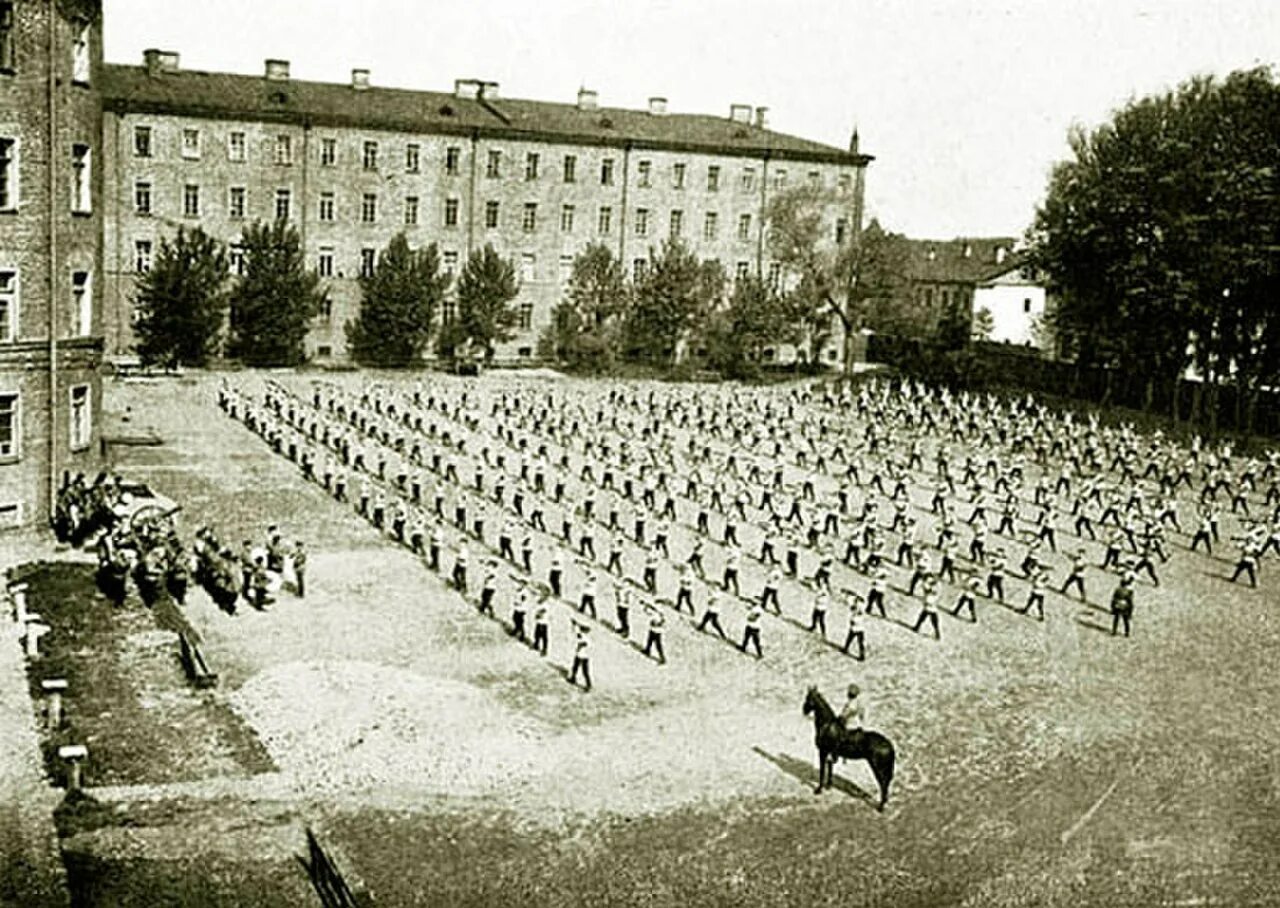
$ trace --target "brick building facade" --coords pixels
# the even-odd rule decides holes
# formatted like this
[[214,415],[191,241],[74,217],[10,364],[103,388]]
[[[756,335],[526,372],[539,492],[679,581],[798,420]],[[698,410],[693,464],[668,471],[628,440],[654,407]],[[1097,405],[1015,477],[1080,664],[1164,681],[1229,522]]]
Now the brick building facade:
[[437,242],[445,270],[458,273],[470,252],[489,243],[514,262],[521,279],[517,336],[496,351],[506,361],[529,359],[560,298],[575,255],[591,242],[607,242],[628,270],[638,269],[665,237],[677,232],[702,259],[719,259],[730,276],[770,272],[763,218],[770,196],[792,181],[809,180],[832,190],[831,232],[851,236],[861,225],[864,172],[870,157],[767,130],[763,110],[734,104],[728,117],[670,114],[660,97],[642,111],[600,107],[595,92],[581,90],[575,104],[503,99],[495,83],[460,79],[451,94],[372,87],[367,70],[354,70],[349,85],[293,81],[286,61],[267,60],[262,76],[183,71],[177,53],[147,51],[142,66],[107,65],[104,79],[105,291],[107,351],[119,355],[131,351],[135,274],[148,267],[161,239],[182,225],[199,226],[233,248],[245,224],[285,217],[300,230],[307,257],[329,288],[331,307],[318,318],[307,338],[307,354],[321,361],[345,357],[345,324],[359,313],[358,276],[401,229],[415,248]]
[[102,174],[100,149],[101,5],[97,0],[0,0],[0,528],[34,525],[48,518],[50,503],[65,472],[92,472],[100,463],[100,425]]

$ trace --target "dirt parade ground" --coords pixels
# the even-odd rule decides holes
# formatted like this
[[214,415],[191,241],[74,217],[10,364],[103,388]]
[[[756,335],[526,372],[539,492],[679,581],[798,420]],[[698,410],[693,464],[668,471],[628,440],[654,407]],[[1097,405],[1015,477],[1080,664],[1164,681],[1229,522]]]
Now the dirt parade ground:
[[[108,396],[113,428],[160,435],[162,446],[116,448],[116,470],[179,503],[183,538],[206,526],[237,555],[275,526],[307,547],[304,597],[289,572],[270,605],[227,610],[196,588],[183,609],[220,677],[212,696],[248,726],[273,764],[271,797],[315,804],[379,905],[1264,905],[1280,903],[1280,631],[1276,552],[1262,556],[1255,586],[1234,574],[1248,524],[1227,487],[1217,498],[1217,545],[1193,552],[1205,455],[1176,493],[1175,529],[1157,489],[1171,444],[1051,417],[1039,427],[1035,408],[992,411],[988,424],[925,426],[950,403],[874,380],[842,398],[799,383],[762,388],[581,381],[541,375],[446,377],[240,373],[118,383]],[[838,761],[831,789],[819,794],[814,720],[801,709],[812,686],[839,712],[851,682],[860,686],[865,726],[892,740],[897,760],[886,808],[868,762]],[[1096,436],[1102,459],[1097,497],[1077,508],[1090,468],[1062,468]],[[1130,565],[1132,635],[1112,634],[1112,598]],[[1269,516],[1262,463],[1244,495],[1251,517]],[[515,632],[513,610],[523,601],[525,635],[545,616],[546,656]],[[986,561],[973,558],[975,505],[987,508]],[[1079,557],[1086,595],[1059,592]],[[1144,521],[1164,524],[1146,571]],[[1055,537],[1026,562],[1032,538],[1047,524]],[[976,589],[974,612],[951,610],[964,590]],[[852,605],[863,640],[845,649]],[[997,563],[1006,601],[986,595]],[[1233,484],[1247,459],[1237,454],[1223,471]],[[870,525],[878,530],[851,554],[846,544]],[[1120,567],[1100,568],[1116,535]],[[766,586],[776,589],[777,609],[757,607]],[[703,615],[713,594],[723,635]],[[624,635],[615,609],[621,595],[630,612]],[[590,689],[574,660],[589,657]],[[938,538],[948,512],[955,541]],[[882,590],[884,614],[865,605]],[[456,569],[465,550],[465,593]],[[954,488],[938,477],[944,459]]]

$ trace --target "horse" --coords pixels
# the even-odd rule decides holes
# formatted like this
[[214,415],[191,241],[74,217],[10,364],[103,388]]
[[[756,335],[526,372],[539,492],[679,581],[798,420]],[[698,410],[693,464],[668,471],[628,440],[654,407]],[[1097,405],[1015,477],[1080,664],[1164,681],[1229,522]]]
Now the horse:
[[825,787],[830,787],[835,763],[838,757],[853,760],[866,759],[877,781],[880,791],[880,799],[877,809],[883,811],[888,798],[895,766],[895,748],[889,739],[875,731],[847,731],[818,689],[812,685],[808,690],[803,706],[803,714],[814,716],[815,740],[818,751],[818,783],[814,794],[820,794]]

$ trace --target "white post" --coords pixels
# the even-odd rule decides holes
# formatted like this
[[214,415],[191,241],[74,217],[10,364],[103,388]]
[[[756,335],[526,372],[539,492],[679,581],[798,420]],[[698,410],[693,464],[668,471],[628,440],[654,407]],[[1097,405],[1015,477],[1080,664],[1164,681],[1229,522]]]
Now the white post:
[[39,638],[50,630],[50,626],[42,623],[39,615],[32,613],[27,615],[28,619],[24,638],[26,658],[34,659],[39,657]]
[[42,689],[49,696],[46,714],[47,726],[50,731],[57,731],[62,725],[63,695],[69,685],[65,679],[49,679],[41,682]]
[[58,748],[58,755],[67,765],[67,789],[68,793],[79,790],[81,786],[81,763],[87,759],[88,751],[86,745],[65,745]]
[[14,608],[15,621],[20,625],[25,624],[27,619],[26,602],[26,593],[29,585],[25,583],[21,583],[10,587],[9,592]]

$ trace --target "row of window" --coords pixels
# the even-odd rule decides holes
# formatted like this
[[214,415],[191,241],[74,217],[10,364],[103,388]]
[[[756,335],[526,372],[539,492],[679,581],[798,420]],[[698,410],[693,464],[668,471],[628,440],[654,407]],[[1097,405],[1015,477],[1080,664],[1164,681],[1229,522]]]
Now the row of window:
[[[248,208],[246,187],[231,187],[228,191],[228,217],[233,220],[246,219]],[[134,205],[137,215],[154,214],[152,182],[137,181],[134,188]],[[196,219],[202,215],[201,188],[197,183],[183,186],[183,216]],[[317,220],[323,223],[334,223],[337,218],[337,198],[334,192],[321,192],[318,203]],[[377,193],[363,193],[360,203],[360,223],[371,224],[378,223],[379,199]],[[285,188],[275,190],[273,216],[280,221],[292,218],[292,190]],[[538,230],[540,206],[535,202],[523,203],[520,213],[520,229],[528,235]],[[405,196],[402,205],[402,223],[407,226],[419,226],[421,205],[419,196]],[[461,203],[457,197],[444,200],[442,223],[445,228],[459,227]],[[634,212],[634,234],[638,237],[650,236],[651,212],[649,208],[636,208]],[[701,237],[707,240],[718,239],[720,230],[719,212],[704,212]],[[601,235],[612,234],[614,221],[612,206],[601,206],[597,211],[596,232]],[[667,234],[673,238],[684,235],[685,215],[684,209],[671,209],[668,215]],[[486,201],[484,212],[484,228],[497,230],[501,224],[501,202]],[[566,204],[560,207],[559,225],[561,232],[574,232],[578,207]],[[749,212],[738,215],[736,234],[738,241],[752,240],[753,216]],[[842,243],[845,223],[843,218],[837,223],[837,241]]]
[[[0,212],[13,212],[18,210],[22,197],[20,155],[20,143],[17,138],[0,136]],[[92,211],[92,149],[88,144],[75,143],[71,146],[70,161],[70,205],[72,213],[87,214]]]
[[[13,73],[18,69],[19,64],[17,50],[17,24],[15,16],[16,0],[0,0],[0,72]],[[73,39],[70,47],[72,80],[78,84],[88,84],[91,78],[92,60],[92,51],[91,46],[92,30],[91,23],[86,19],[79,19],[74,24],[75,30]]]
[[[0,268],[0,343],[12,343],[19,335],[20,297],[20,276],[17,268]],[[93,326],[93,296],[91,271],[75,270],[70,273],[70,309],[75,336],[90,336]]]
[[[22,430],[21,395],[15,392],[0,391],[0,461],[13,462],[22,456]],[[68,388],[70,448],[74,451],[88,449],[92,437],[92,422],[91,389],[89,385],[74,385]]]
[[[294,162],[294,142],[291,134],[277,134],[271,142],[271,159],[275,165],[288,166]],[[202,131],[195,127],[186,127],[181,130],[180,153],[183,158],[195,160],[202,158]],[[139,125],[134,127],[134,152],[137,157],[152,158],[155,145],[152,126]],[[231,131],[227,137],[227,157],[231,162],[245,162],[247,158],[247,139],[244,131]],[[376,140],[362,140],[360,162],[365,171],[378,171],[380,164],[380,143]],[[504,152],[500,149],[488,149],[484,176],[491,179],[500,179],[506,169]],[[421,173],[422,149],[419,143],[409,142],[404,147],[403,165],[405,173]],[[336,166],[338,159],[337,138],[323,137],[319,139],[319,163],[323,166]],[[539,181],[542,171],[542,155],[538,152],[527,152],[523,164],[524,181]],[[445,148],[443,167],[447,175],[459,175],[462,149],[457,145]],[[578,156],[566,153],[562,160],[562,182],[576,184],[578,176]],[[637,186],[646,189],[653,185],[653,161],[641,159],[637,164]],[[713,164],[706,166],[705,190],[716,193],[721,187],[722,165]],[[675,189],[685,189],[689,165],[675,161],[671,171],[671,186]],[[604,158],[600,163],[600,185],[611,186],[615,181],[615,158]],[[756,167],[746,165],[739,176],[739,186],[744,191],[752,191],[756,185]],[[787,185],[788,175],[786,169],[774,169],[772,176],[773,186],[779,190]],[[821,186],[821,171],[813,170],[807,174],[810,185]],[[846,191],[851,185],[850,174],[839,176],[839,188]]]

